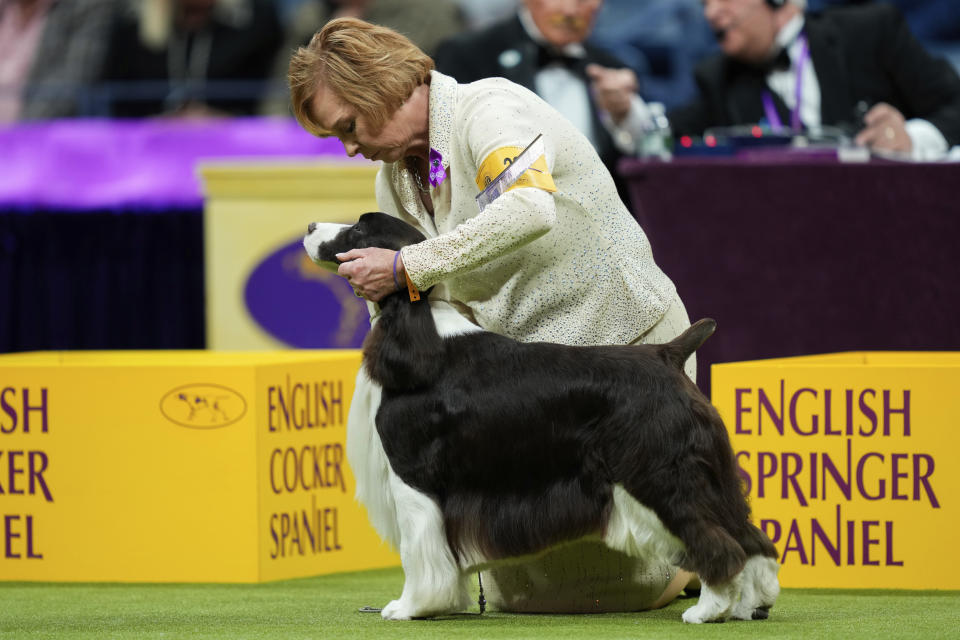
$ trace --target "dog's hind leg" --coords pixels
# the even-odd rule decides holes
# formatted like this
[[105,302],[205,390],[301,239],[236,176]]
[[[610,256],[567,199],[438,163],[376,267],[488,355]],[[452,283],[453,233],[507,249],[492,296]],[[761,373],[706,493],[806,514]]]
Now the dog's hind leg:
[[400,553],[405,579],[402,595],[382,609],[383,619],[400,620],[433,616],[465,610],[469,605],[466,581],[448,545],[444,531],[442,514],[437,504],[428,496],[412,488],[391,472],[390,485],[395,500],[400,537]]
[[[743,553],[736,541],[719,528],[707,537],[714,539],[714,555],[706,551],[701,543],[691,555],[689,547],[667,529],[655,512],[634,498],[629,492],[619,485],[615,485],[613,491],[613,504],[603,539],[607,545],[633,556],[649,561],[659,559],[678,564],[689,570],[699,570],[710,565],[714,570],[706,573],[713,579],[709,583],[702,574],[703,585],[698,603],[683,613],[683,621],[690,623],[697,623],[727,620],[740,594],[740,569],[742,565]],[[729,574],[725,580],[721,578],[724,571]],[[724,563],[728,564],[728,568],[719,568]]]
[[766,619],[780,591],[777,575],[779,568],[776,549],[764,532],[748,522],[741,545],[749,556],[743,572],[742,594],[740,600],[733,610],[732,617],[744,620]]
[[779,593],[780,589],[777,577],[779,565],[776,559],[758,555],[749,558],[742,573],[741,598],[732,611],[731,617],[742,620],[751,620],[766,619]]

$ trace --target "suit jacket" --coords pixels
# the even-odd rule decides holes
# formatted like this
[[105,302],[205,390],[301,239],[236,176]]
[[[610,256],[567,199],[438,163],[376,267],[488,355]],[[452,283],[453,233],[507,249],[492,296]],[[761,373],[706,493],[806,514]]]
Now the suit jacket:
[[119,0],[57,0],[51,6],[31,68],[20,117],[24,119],[47,119],[80,115],[84,93],[92,83],[99,79],[103,66],[111,23],[119,4]]
[[[855,114],[856,104],[861,100],[870,105],[885,101],[900,110],[907,119],[916,118],[928,120],[940,130],[951,146],[960,143],[960,78],[948,62],[931,56],[913,36],[898,10],[890,5],[879,4],[840,8],[806,16],[804,31],[808,39],[811,58],[820,87],[822,124],[845,127],[852,133],[862,128]],[[762,93],[766,86],[764,71],[723,56],[718,56],[707,60],[697,68],[696,77],[701,96],[693,104],[670,112],[668,116],[676,134],[700,135],[709,127],[756,123],[764,117]],[[789,122],[789,113],[782,101],[774,95],[782,121]]]
[[[216,13],[208,28],[211,44],[208,61],[203,75],[199,94],[191,90],[190,97],[232,115],[247,115],[255,112],[268,88],[269,73],[282,39],[282,34],[275,6],[268,0],[249,0],[250,17],[239,24],[231,24],[217,19]],[[113,100],[111,115],[121,117],[144,117],[164,112],[178,101],[171,93],[175,88],[176,79],[170,77],[169,44],[159,49],[150,48],[141,40],[137,10],[129,10],[117,16],[110,35],[104,72],[104,80],[134,87],[143,94],[128,99],[123,93]],[[230,83],[216,87],[207,95],[204,86],[207,81]],[[135,4],[131,7],[143,9],[143,5]]]
[[[464,33],[440,44],[434,57],[437,70],[456,79],[459,83],[469,83],[483,78],[504,77],[535,92],[535,75],[539,69],[538,54],[538,45],[525,30],[518,16],[515,15],[479,31]],[[590,95],[593,133],[599,155],[612,174],[616,177],[616,165],[621,155],[614,145],[609,133],[600,122],[596,105]],[[572,70],[586,81],[585,67],[591,63],[614,68],[621,68],[626,66],[613,55],[584,42],[585,57],[574,65]]]
[[[613,181],[586,137],[533,92],[501,78],[485,79],[465,86],[434,70],[431,76],[429,103],[430,146],[441,153],[448,177],[431,191],[434,210],[432,217],[423,206],[414,180],[403,162],[384,164],[376,179],[378,207],[415,225],[428,239],[402,249],[403,262],[413,282],[422,290],[443,282],[451,298],[469,307],[477,323],[485,329],[524,341],[547,341],[568,344],[624,344],[633,341],[660,320],[675,297],[674,285],[655,264],[647,237],[619,198]],[[524,186],[506,192],[480,212],[476,200],[478,175],[486,159],[503,147],[523,148],[542,132],[544,140],[546,169],[555,184],[556,192]]]

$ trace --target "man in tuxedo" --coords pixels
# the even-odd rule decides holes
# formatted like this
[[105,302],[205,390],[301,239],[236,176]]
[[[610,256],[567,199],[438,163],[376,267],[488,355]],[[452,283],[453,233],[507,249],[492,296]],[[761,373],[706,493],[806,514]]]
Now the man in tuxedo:
[[[435,56],[437,70],[465,83],[489,77],[504,77],[532,90],[557,109],[590,139],[604,163],[617,180],[616,163],[623,154],[633,154],[647,108],[637,97],[638,82],[635,74],[612,55],[586,42],[603,0],[524,0],[517,14],[477,32],[468,32],[441,43]],[[617,182],[622,197],[626,192]]]
[[859,144],[878,151],[909,154],[918,159],[936,158],[960,142],[960,78],[948,62],[931,56],[912,35],[897,8],[884,3],[829,9],[820,14],[804,15],[804,0],[703,0],[704,14],[717,36],[723,54],[704,61],[695,72],[700,95],[695,102],[667,114],[675,134],[701,135],[706,128],[758,123],[795,128],[843,127]]

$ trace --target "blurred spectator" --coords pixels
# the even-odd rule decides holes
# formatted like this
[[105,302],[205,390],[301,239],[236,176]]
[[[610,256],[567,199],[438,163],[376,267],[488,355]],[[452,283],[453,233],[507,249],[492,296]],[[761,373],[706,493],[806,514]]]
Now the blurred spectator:
[[[915,35],[933,53],[947,58],[959,72],[960,70],[960,6],[956,0],[878,0],[894,4],[900,9]],[[809,0],[808,5],[809,11],[818,11],[830,6],[865,3],[872,0]]]
[[913,36],[898,10],[890,4],[869,4],[828,9],[820,14],[804,15],[802,0],[704,0],[704,14],[716,33],[723,54],[707,60],[696,69],[700,98],[690,105],[668,114],[675,133],[698,135],[710,127],[766,122],[770,126],[803,127],[840,126],[855,134],[858,143],[880,152],[910,153],[916,158],[937,158],[960,141],[960,77],[946,61],[931,56]]
[[0,123],[22,119],[40,119],[72,116],[78,112],[83,89],[101,74],[106,41],[117,0],[0,0]]
[[[516,14],[479,31],[464,33],[441,44],[435,57],[437,70],[465,83],[488,77],[503,76],[534,91],[559,111],[589,138],[613,176],[617,178],[616,163],[622,155],[635,153],[635,108],[642,108],[642,103],[635,99],[638,86],[636,74],[615,57],[587,41],[603,0],[525,0]],[[621,196],[626,203],[626,190],[618,183]]]
[[639,78],[640,92],[645,100],[663,103],[669,108],[685,104],[696,96],[696,86],[693,79],[693,70],[697,62],[717,49],[716,42],[704,17],[701,0],[605,0],[590,38],[591,42],[607,50],[636,72]]
[[127,5],[115,23],[109,43],[105,75],[113,116],[249,114],[254,113],[266,89],[272,64],[281,41],[282,34],[275,4],[269,0],[127,0]]
[[263,113],[275,115],[290,115],[289,93],[286,89],[286,79],[291,55],[298,47],[307,45],[314,34],[329,20],[341,17],[354,17],[391,28],[403,34],[430,56],[441,41],[453,34],[461,32],[465,25],[460,9],[454,0],[302,0],[297,5],[287,26],[285,38],[277,58],[274,62],[272,74],[275,87],[282,86],[284,91],[271,93],[260,109]]
[[516,12],[518,0],[456,0],[463,14],[466,24],[466,28],[470,30],[477,30],[499,21]]

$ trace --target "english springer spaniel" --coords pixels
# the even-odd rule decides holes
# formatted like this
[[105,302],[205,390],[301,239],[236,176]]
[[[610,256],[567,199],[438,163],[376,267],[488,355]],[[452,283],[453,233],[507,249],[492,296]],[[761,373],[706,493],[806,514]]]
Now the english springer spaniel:
[[[574,347],[547,343],[522,343],[475,327],[444,302],[429,302],[429,291],[413,303],[404,289],[371,306],[375,322],[363,346],[363,365],[348,420],[348,459],[357,479],[357,498],[364,503],[378,532],[399,550],[406,580],[400,597],[382,608],[383,619],[409,619],[464,611],[468,605],[467,577],[472,570],[529,556],[572,541],[591,537],[630,555],[669,562],[700,575],[701,598],[681,616],[688,623],[766,618],[779,592],[777,552],[767,536],[752,524],[726,430],[718,412],[683,372],[683,363],[714,331],[715,321],[703,318],[671,342],[660,345]],[[385,213],[367,213],[355,225],[311,224],[303,244],[314,262],[336,271],[338,254],[353,248],[378,247],[396,250],[424,239],[413,227]]]

